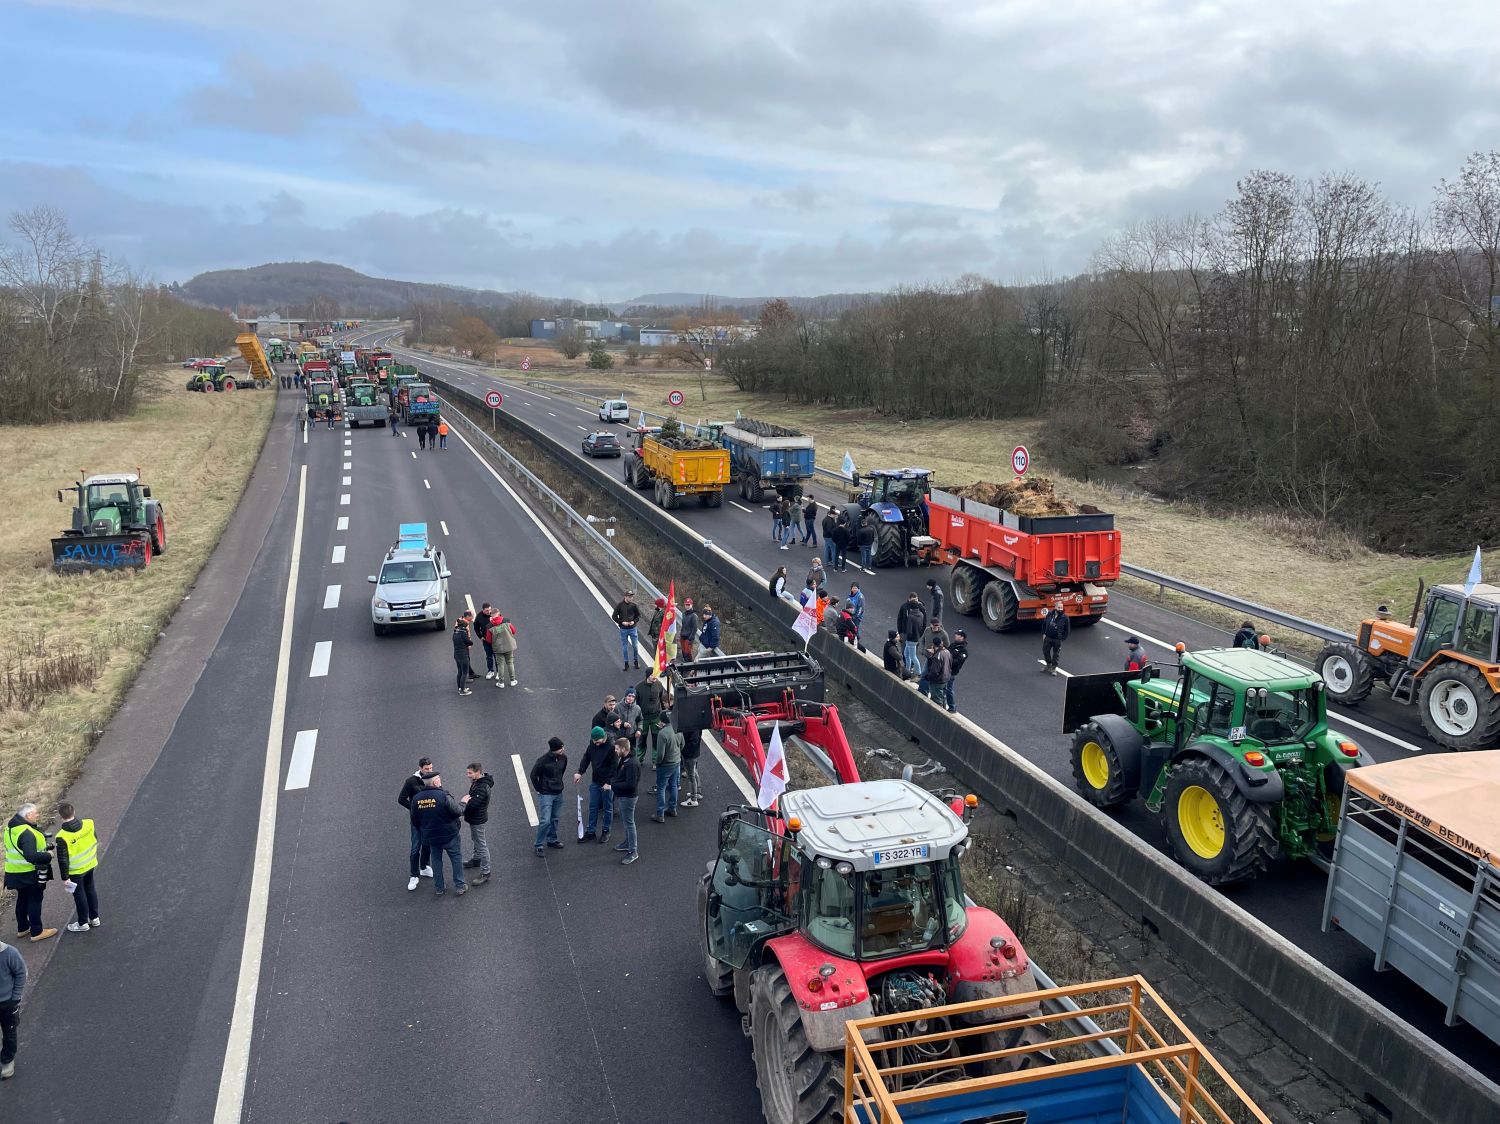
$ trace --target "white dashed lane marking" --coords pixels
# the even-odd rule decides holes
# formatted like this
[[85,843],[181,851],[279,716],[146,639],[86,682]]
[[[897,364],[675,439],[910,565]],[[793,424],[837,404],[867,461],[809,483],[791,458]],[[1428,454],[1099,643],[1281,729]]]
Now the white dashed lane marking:
[[445,521],[441,520],[439,521],[442,532],[447,537],[450,533],[447,526]]
[[343,476],[341,479],[341,486],[352,486],[352,476]]
[[337,521],[336,529],[340,531],[344,531],[348,530],[349,522],[349,517],[345,516],[343,517],[339,517]]
[[326,588],[325,597],[323,604],[323,609],[336,609],[339,605],[341,593],[341,585],[337,584],[331,584]]
[[315,644],[309,677],[325,677],[328,673],[331,656],[332,641],[322,641]]
[[424,487],[430,490],[431,486],[430,481],[424,478],[423,483],[424,483]]
[[308,787],[316,746],[318,730],[303,730],[297,732],[294,743],[285,786],[285,790],[304,789]]
[[340,497],[340,505],[347,506],[351,504],[351,495],[348,493],[343,493]]
[[346,547],[343,545],[335,545],[332,551],[331,564],[343,564],[345,557]]

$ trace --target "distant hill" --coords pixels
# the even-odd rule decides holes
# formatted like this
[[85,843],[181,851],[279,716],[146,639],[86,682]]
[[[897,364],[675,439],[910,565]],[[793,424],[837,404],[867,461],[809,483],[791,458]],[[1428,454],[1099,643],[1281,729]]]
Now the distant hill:
[[[630,315],[632,310],[699,309],[707,298],[721,308],[733,309],[743,314],[756,312],[770,297],[736,297],[698,293],[679,293],[644,294],[619,305],[622,315]],[[881,293],[837,293],[810,297],[792,296],[784,297],[794,310],[822,315],[833,315],[850,307],[881,298]]]
[[509,307],[516,299],[516,294],[439,284],[411,282],[371,277],[340,265],[322,262],[269,263],[251,268],[212,271],[200,274],[180,286],[180,292],[190,300],[214,307],[251,310],[260,313],[311,314],[310,303],[317,297],[330,297],[338,302],[342,314],[368,316],[397,312],[414,303],[454,303],[489,309]]

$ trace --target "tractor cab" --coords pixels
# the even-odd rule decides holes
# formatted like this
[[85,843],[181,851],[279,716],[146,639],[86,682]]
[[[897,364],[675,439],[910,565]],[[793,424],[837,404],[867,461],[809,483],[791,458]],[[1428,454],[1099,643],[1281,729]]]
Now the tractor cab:
[[713,957],[737,969],[753,968],[767,939],[795,931],[829,955],[860,962],[944,950],[963,934],[968,921],[959,864],[968,832],[967,825],[937,796],[907,781],[881,780],[786,792],[781,798],[781,822],[762,811],[744,808],[729,811],[721,821],[719,857],[711,877],[707,913],[707,941]]
[[121,533],[122,528],[144,523],[144,501],[150,498],[150,488],[139,484],[139,478],[134,474],[115,474],[88,477],[79,488],[80,500],[73,513],[73,530],[93,535],[113,535]]
[[861,506],[877,511],[889,521],[893,521],[888,513],[894,513],[899,520],[905,512],[921,508],[930,492],[931,470],[924,468],[906,468],[899,470],[875,470],[863,476],[869,485],[855,497]]
[[1478,584],[1467,597],[1460,585],[1438,585],[1430,590],[1426,608],[1416,630],[1409,665],[1414,669],[1421,668],[1441,652],[1450,650],[1488,664],[1497,664],[1497,614],[1500,610],[1500,588]]

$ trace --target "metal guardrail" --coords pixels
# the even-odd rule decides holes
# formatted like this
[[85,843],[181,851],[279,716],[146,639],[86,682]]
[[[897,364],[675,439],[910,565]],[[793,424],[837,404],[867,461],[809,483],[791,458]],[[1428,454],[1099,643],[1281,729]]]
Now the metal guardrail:
[[444,410],[444,416],[466,428],[472,437],[476,437],[533,493],[550,504],[555,514],[566,518],[580,528],[604,553],[608,561],[622,571],[634,589],[653,600],[666,596],[611,543],[607,537],[598,531],[588,517],[579,513],[534,473],[483,430],[481,426],[460,409],[452,408],[447,400],[439,395],[438,399]]
[[1351,634],[1287,613],[1131,564],[1121,563],[1122,574],[1158,586],[1159,590],[1170,590],[1260,619],[1281,628],[1310,635],[1328,642],[1353,642],[1356,638]]
[[[1354,642],[1354,635],[1323,624],[1132,564],[1122,563],[1121,574],[1157,586],[1160,591],[1168,590],[1213,604],[1266,622],[1278,628],[1312,636],[1326,642]],[[598,405],[604,399],[564,386],[542,380],[527,379],[527,384]],[[850,482],[842,472],[815,465],[814,473],[820,479],[838,482],[847,486]],[[636,410],[637,417],[643,412],[648,420],[665,421],[667,416],[654,411]]]

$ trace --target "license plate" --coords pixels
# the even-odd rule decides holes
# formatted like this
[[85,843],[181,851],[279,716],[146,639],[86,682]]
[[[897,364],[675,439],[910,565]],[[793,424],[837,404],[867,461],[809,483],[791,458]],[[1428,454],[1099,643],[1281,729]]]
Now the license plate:
[[876,866],[925,859],[929,853],[929,846],[924,844],[907,846],[874,852],[871,857]]
[[392,614],[392,620],[401,620],[420,619],[424,614],[418,610],[417,612],[398,612]]

